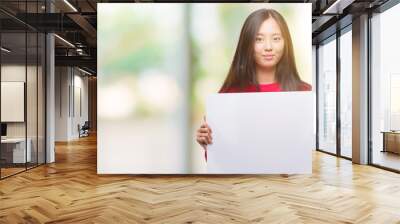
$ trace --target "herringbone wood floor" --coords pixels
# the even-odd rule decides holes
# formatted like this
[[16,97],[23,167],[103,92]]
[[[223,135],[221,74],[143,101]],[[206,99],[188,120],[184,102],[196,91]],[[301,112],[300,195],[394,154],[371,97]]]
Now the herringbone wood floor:
[[353,165],[351,162],[318,152],[314,152],[313,175],[262,175],[206,176],[197,175],[181,176],[130,176],[126,175],[114,176],[97,176],[96,171],[96,139],[94,136],[66,144],[56,144],[56,163],[40,167],[4,180],[0,182],[0,223],[178,223],[374,223],[400,223],[400,175],[368,166]]

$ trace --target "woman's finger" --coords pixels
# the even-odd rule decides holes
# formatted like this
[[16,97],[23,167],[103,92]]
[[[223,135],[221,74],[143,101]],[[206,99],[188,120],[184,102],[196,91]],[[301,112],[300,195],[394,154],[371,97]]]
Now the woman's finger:
[[201,128],[197,130],[197,133],[209,133],[209,130],[206,128]]
[[199,138],[205,137],[205,134],[203,133],[197,133],[196,137],[197,135],[197,138]]
[[209,141],[208,136],[203,136],[203,135],[199,138],[201,138],[203,143],[205,144],[209,144]]
[[204,125],[205,126],[201,128],[207,128],[209,132],[212,132],[212,130],[208,124],[209,123],[205,123]]
[[212,136],[208,133],[201,133],[197,136],[201,137],[205,137],[206,138],[208,143],[212,142]]
[[202,128],[198,130],[202,133],[210,133],[210,130],[206,128]]
[[199,133],[198,136],[201,137],[207,137],[209,135],[206,133]]
[[210,144],[212,144],[212,140],[211,136],[204,134],[198,134],[196,138],[197,142],[205,149],[207,149],[207,145]]
[[208,133],[200,133],[196,136],[201,137],[205,137],[207,140],[208,144],[211,144],[213,139],[211,135]]
[[210,144],[209,139],[208,137],[204,137],[205,140],[207,145]]
[[204,137],[201,136],[197,138],[197,142],[202,145],[207,144],[207,142],[206,142]]
[[202,143],[207,144],[211,144],[212,142],[212,140],[209,135],[203,134],[198,137],[202,140]]
[[202,137],[203,143],[203,144],[208,145],[209,143],[207,137]]
[[203,119],[203,123],[206,127],[210,129],[211,132],[211,129],[206,120],[206,116],[204,116]]
[[204,138],[206,139],[207,144],[211,144],[211,142],[209,136],[205,136]]
[[207,128],[211,130],[210,125],[209,127],[208,123],[204,123],[204,126]]

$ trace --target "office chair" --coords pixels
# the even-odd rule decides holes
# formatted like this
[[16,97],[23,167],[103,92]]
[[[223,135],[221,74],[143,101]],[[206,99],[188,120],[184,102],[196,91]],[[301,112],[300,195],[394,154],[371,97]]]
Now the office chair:
[[81,125],[78,125],[79,132],[79,138],[82,137],[86,137],[90,134],[88,133],[90,128],[89,121],[85,121],[84,125],[81,127],[79,127]]

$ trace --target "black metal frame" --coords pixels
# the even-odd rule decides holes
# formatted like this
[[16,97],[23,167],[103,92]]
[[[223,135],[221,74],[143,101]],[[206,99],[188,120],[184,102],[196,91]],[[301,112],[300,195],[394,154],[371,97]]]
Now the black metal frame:
[[[44,145],[41,147],[44,147],[43,154],[44,160],[42,163],[39,163],[39,113],[39,68],[38,70],[39,62],[39,35],[40,31],[24,23],[25,30],[21,33],[25,33],[25,72],[24,95],[24,109],[25,131],[25,169],[11,174],[3,177],[1,171],[1,166],[0,169],[0,180],[2,180],[26,171],[40,166],[47,163],[47,98],[47,42],[46,35],[44,35],[44,41],[41,43],[44,44],[44,53],[43,57],[44,61],[44,67],[42,71],[42,82],[44,82],[44,97],[42,106],[44,110],[44,115],[43,119],[44,125]],[[28,30],[33,30],[36,34],[36,97],[37,101],[36,116],[36,144],[37,142],[36,162],[28,165],[33,165],[28,167],[27,142],[28,137],[27,112],[27,80],[28,67]],[[36,10],[38,11],[39,0],[36,0]],[[25,3],[25,12],[27,9],[27,0],[22,3]],[[2,32],[0,32],[0,46],[1,44],[1,40]],[[0,68],[2,60],[0,53],[0,55]],[[0,82],[1,80],[1,69],[0,71]],[[0,156],[1,154],[1,143],[0,145]],[[46,9],[47,12],[47,6]]]
[[[2,53],[0,49],[0,125],[1,123],[1,80],[2,76],[1,69]],[[2,45],[2,32],[0,32],[0,48]],[[1,157],[2,159],[1,154],[2,150],[1,143],[0,144],[0,166],[1,164]],[[0,168],[0,180],[2,176],[1,170],[2,172],[1,165]],[[0,23],[0,31],[2,27],[2,23]]]
[[337,29],[336,32],[336,154],[341,157],[341,87],[340,89],[341,81],[341,67],[340,62],[341,64],[340,55],[340,47],[341,43],[340,36],[341,38],[341,33],[339,29]]
[[318,43],[316,50],[316,56],[317,54],[316,61],[317,68],[316,71],[316,94],[317,102],[316,106],[317,122],[316,136],[317,147],[316,150],[327,154],[337,156],[335,153],[329,152],[322,149],[320,149],[319,138],[320,134],[319,125],[319,105],[320,95],[319,86],[320,82],[319,77],[320,77],[319,72],[319,53],[318,49],[320,48],[320,44],[324,42],[337,41],[337,40],[336,36],[334,39],[331,37],[337,34],[334,34],[327,37],[323,40]]
[[346,33],[351,32],[352,28],[352,22],[339,30],[338,31],[338,40],[339,40],[337,45],[339,46],[338,48],[337,61],[338,70],[337,87],[337,95],[339,100],[337,102],[338,107],[337,114],[337,119],[339,130],[337,130],[337,135],[339,140],[337,144],[341,147],[338,147],[337,153],[340,157],[345,159],[352,160],[352,158],[347,156],[344,156],[342,153],[341,142],[342,144],[341,134],[342,130],[341,121],[342,121],[341,116],[341,99],[342,101],[341,94],[342,73],[341,61],[340,54],[340,44],[341,44],[340,37]]
[[368,84],[367,91],[368,92],[367,99],[367,109],[368,107],[367,113],[368,125],[367,123],[368,141],[368,152],[367,159],[368,164],[373,165],[372,160],[373,162],[372,135],[372,75],[371,70],[372,68],[371,63],[372,49],[372,45],[371,38],[372,40],[371,25],[372,14],[370,11],[368,14],[368,27],[367,44],[368,48],[367,59],[368,66],[367,73],[367,86]]
[[367,75],[368,90],[367,101],[368,113],[367,111],[368,126],[367,124],[368,138],[368,164],[375,167],[400,174],[400,170],[384,166],[373,162],[373,149],[372,126],[372,104],[373,106],[372,95],[373,91],[372,84],[372,23],[373,13],[382,13],[400,3],[400,0],[389,0],[382,5],[377,8],[373,10],[368,11],[368,15],[367,26],[368,27],[367,34],[367,44],[368,48],[367,59],[368,64]]
[[[324,153],[352,161],[352,158],[342,155],[341,150],[341,108],[340,106],[341,102],[341,98],[340,96],[341,90],[340,86],[341,82],[340,47],[340,37],[348,31],[348,27],[352,25],[352,22],[344,27],[336,26],[337,29],[335,33],[323,39],[320,43],[325,42],[336,41],[336,153],[329,152],[319,148],[319,102],[320,96],[319,89],[319,55],[318,51],[319,47],[319,44],[317,45],[316,50],[316,110],[317,118],[316,121],[316,150]],[[332,38],[334,35],[334,39]]]
[[319,58],[319,45],[316,45],[315,50],[315,56],[316,54],[315,61],[315,77],[316,75],[315,80],[316,80],[315,87],[314,86],[316,93],[316,128],[316,150],[320,149],[319,148],[319,108],[319,89],[319,78],[318,74],[319,68],[319,62],[318,64]]

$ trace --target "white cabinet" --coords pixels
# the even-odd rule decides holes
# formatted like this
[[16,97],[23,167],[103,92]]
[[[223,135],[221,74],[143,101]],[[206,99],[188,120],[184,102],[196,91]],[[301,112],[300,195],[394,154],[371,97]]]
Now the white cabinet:
[[8,147],[12,147],[12,162],[15,163],[20,163],[31,162],[32,160],[32,155],[31,150],[32,146],[32,142],[30,138],[27,138],[27,149],[25,152],[25,138],[6,138],[8,139],[3,139],[1,140],[1,144],[8,145]]

